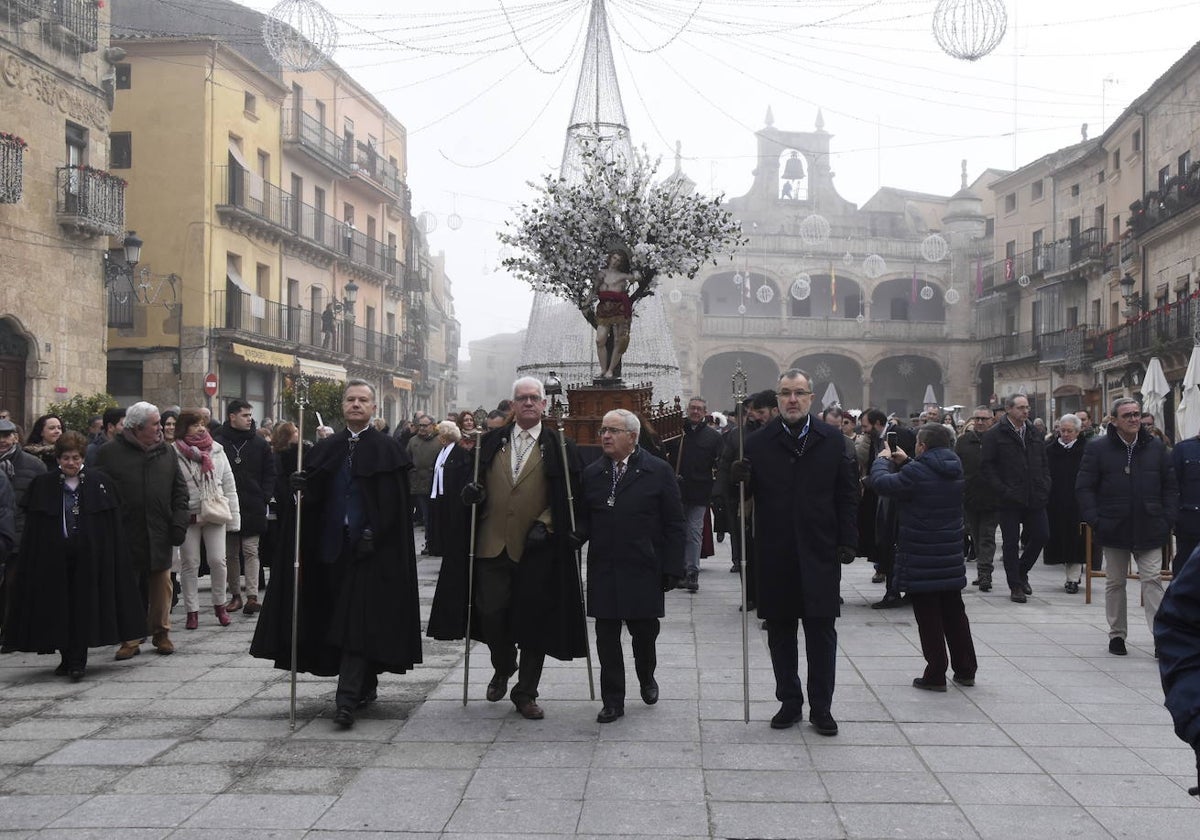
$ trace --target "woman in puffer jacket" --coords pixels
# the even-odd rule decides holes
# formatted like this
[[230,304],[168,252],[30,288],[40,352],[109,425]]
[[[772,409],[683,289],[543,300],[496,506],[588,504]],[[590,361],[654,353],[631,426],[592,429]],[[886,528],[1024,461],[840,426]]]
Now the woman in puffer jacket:
[[[226,552],[226,531],[235,532],[240,529],[240,515],[235,478],[222,446],[211,439],[205,420],[198,410],[182,411],[177,420],[174,450],[189,491],[189,522],[186,539],[181,547],[180,578],[186,613],[186,630],[197,629],[199,615],[198,574],[202,539],[211,576],[211,589],[214,614],[222,626],[228,626],[231,620],[225,608],[225,596],[227,581]],[[202,499],[222,497],[229,507],[229,518],[224,522],[210,517],[207,522],[202,515]]]

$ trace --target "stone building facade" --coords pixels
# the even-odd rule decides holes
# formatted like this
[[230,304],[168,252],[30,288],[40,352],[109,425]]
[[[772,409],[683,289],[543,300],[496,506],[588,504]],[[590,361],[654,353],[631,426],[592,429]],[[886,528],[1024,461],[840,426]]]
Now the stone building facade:
[[54,4],[27,0],[5,0],[0,3],[0,238],[5,244],[0,250],[0,407],[8,409],[15,420],[26,425],[51,402],[80,394],[88,395],[105,390],[105,255],[111,238],[125,230],[125,183],[108,172],[108,139],[116,54],[108,48],[108,9],[94,0],[58,0]]

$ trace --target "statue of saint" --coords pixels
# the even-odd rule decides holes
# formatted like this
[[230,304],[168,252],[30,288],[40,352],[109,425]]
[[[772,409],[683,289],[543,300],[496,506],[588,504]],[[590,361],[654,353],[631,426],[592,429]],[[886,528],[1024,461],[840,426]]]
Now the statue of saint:
[[[598,272],[595,282],[595,291],[598,301],[595,312],[597,352],[601,370],[601,378],[610,379],[615,377],[624,353],[628,348],[633,310],[628,291],[633,277],[628,255],[623,250],[611,250],[608,255],[606,266]],[[610,332],[613,338],[613,350],[610,358],[608,348]]]

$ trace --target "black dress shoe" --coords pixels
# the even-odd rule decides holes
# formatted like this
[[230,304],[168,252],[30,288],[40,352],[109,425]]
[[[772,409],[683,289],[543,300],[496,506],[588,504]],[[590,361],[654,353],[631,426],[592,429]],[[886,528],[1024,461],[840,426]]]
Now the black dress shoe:
[[519,701],[513,700],[517,710],[525,719],[532,720],[542,720],[544,717],[544,712],[540,706],[532,699],[526,699]]
[[1023,581],[1021,587],[1022,590],[1025,595],[1031,595],[1033,592],[1032,588],[1028,581]]
[[884,609],[897,608],[903,605],[903,599],[899,594],[893,593],[888,593],[878,602],[871,604],[871,609]]
[[1114,637],[1110,639],[1108,649],[1111,654],[1123,656],[1128,654],[1125,641],[1122,637]]
[[69,670],[69,677],[72,682],[79,682],[85,677],[85,667],[74,667]]
[[657,703],[659,698],[659,688],[657,683],[653,678],[641,685],[641,697],[644,703],[648,705],[653,705]]
[[503,699],[506,695],[507,691],[508,675],[502,675],[497,672],[489,683],[486,692],[486,699],[490,702],[497,702]]
[[63,661],[56,668],[53,672],[55,676],[67,676],[70,670],[67,662]]
[[1012,589],[1010,593],[1010,600],[1016,603],[1027,603],[1027,597],[1023,590],[1018,588],[1019,589]]
[[784,704],[776,714],[772,718],[770,724],[771,728],[776,729],[786,729],[791,727],[802,719],[802,707],[786,704]]
[[968,687],[973,687],[975,684],[975,678],[962,676],[955,674],[952,678],[954,682],[960,685]]
[[838,725],[829,711],[824,712],[814,712],[810,714],[810,722],[812,726],[820,735],[829,737],[838,735]]
[[606,723],[610,723],[623,716],[624,712],[623,707],[606,706],[602,708],[597,717],[597,722],[602,724]]
[[350,709],[346,707],[339,707],[336,712],[333,721],[335,725],[343,729],[348,729],[352,727],[354,723],[353,715]]
[[924,690],[944,693],[948,690],[945,683],[938,684],[928,681],[921,677],[913,679],[912,683],[913,687]]

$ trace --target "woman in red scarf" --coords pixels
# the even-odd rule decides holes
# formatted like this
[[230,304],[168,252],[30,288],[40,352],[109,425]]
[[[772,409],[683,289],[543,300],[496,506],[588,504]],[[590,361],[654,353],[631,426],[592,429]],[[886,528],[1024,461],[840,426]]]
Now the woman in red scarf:
[[[225,595],[227,580],[225,535],[227,531],[235,532],[240,529],[240,515],[234,475],[223,448],[210,437],[205,420],[198,410],[189,409],[182,412],[177,419],[174,450],[189,490],[189,524],[186,538],[181,548],[180,578],[186,613],[186,630],[197,629],[199,613],[198,578],[201,539],[204,544],[211,577],[211,590],[214,613],[221,626],[227,626],[231,620],[225,608]],[[218,521],[211,516],[204,516],[207,505],[202,505],[203,500],[222,496],[228,505],[230,515],[227,521]]]

